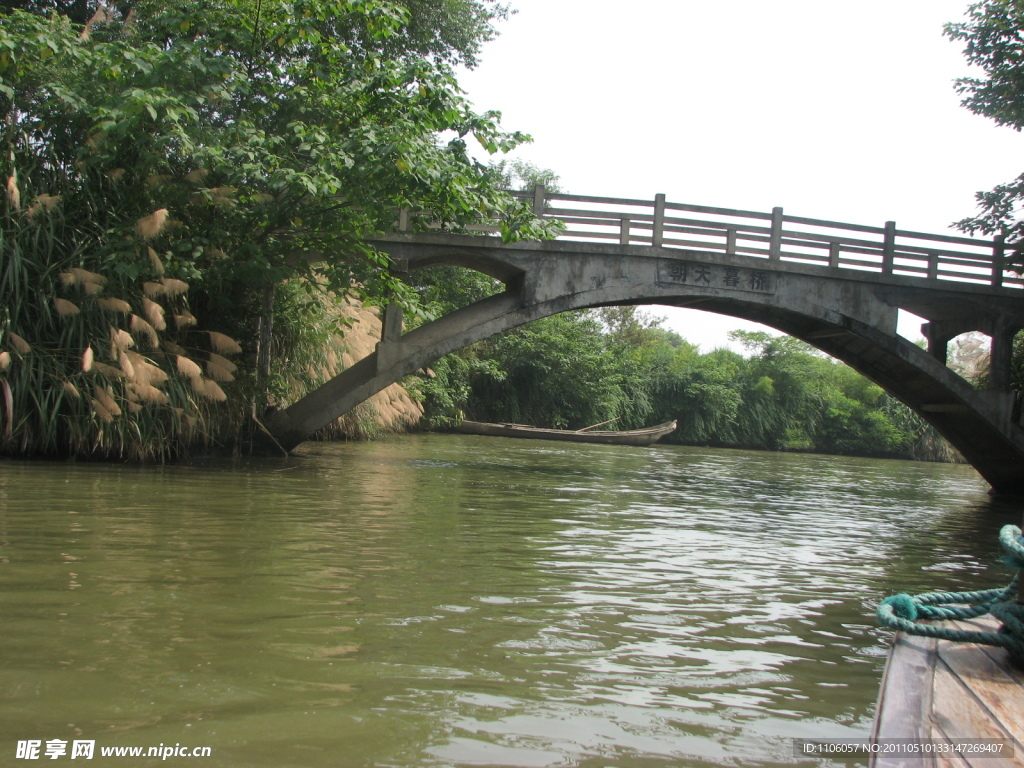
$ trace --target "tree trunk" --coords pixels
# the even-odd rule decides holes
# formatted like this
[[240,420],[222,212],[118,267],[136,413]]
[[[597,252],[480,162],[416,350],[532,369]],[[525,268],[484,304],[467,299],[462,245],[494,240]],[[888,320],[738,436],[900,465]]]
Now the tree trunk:
[[276,283],[270,283],[264,288],[258,324],[257,376],[259,381],[264,382],[268,379],[270,374],[274,300],[276,288]]

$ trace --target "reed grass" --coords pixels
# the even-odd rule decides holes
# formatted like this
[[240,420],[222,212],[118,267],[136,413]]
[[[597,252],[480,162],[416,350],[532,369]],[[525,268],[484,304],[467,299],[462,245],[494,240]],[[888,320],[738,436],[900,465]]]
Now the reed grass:
[[[0,455],[96,458],[127,460],[169,460],[218,442],[225,414],[214,407],[228,400],[228,394],[192,358],[213,364],[223,382],[224,356],[242,351],[228,336],[193,329],[196,320],[187,309],[188,282],[161,276],[163,268],[151,248],[144,253],[145,280],[127,280],[120,276],[103,274],[103,266],[91,264],[93,239],[65,219],[58,195],[38,195],[31,215],[21,211],[10,194],[0,213],[0,293],[5,299],[0,311]],[[136,223],[139,237],[157,237],[168,217],[159,210]],[[163,319],[167,312],[192,320],[169,330]],[[216,362],[209,357],[216,337]]]
[[[232,306],[228,314],[209,312],[190,285],[201,278],[177,265],[165,239],[174,229],[169,210],[147,202],[140,212],[137,191],[129,195],[128,172],[108,169],[93,176],[55,155],[39,159],[26,152],[16,159],[25,168],[6,172],[6,195],[0,191],[0,439],[0,455],[165,461],[212,448],[231,448],[245,442],[256,416],[268,405],[285,406],[371,352],[381,336],[377,312],[349,298],[332,296],[316,283],[295,279],[277,290],[272,356],[275,371],[269,380],[260,379],[235,337],[250,345],[256,313]],[[395,384],[322,432],[321,437],[357,438],[404,429],[420,419],[421,407]],[[236,190],[223,186],[210,191],[220,206],[232,207]],[[157,191],[172,181],[170,174],[150,174],[145,188]],[[226,258],[225,252],[210,246],[210,257]]]

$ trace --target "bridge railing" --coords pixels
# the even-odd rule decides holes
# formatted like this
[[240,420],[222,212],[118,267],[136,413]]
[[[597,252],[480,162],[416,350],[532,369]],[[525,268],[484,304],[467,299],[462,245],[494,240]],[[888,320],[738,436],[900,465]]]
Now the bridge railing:
[[898,229],[893,221],[876,227],[786,215],[781,207],[769,213],[667,202],[662,194],[653,200],[615,199],[538,191],[531,196],[537,213],[566,222],[566,229],[559,239],[612,241],[622,245],[641,245],[719,251],[725,254],[931,279],[962,281],[1009,287],[1024,287],[1024,278],[1007,268],[1006,248],[1000,237],[992,240],[932,234]]
[[[931,234],[899,229],[891,221],[880,227],[827,221],[785,214],[782,208],[775,208],[769,213],[667,202],[663,194],[649,200],[598,197],[557,193],[539,187],[515,195],[532,201],[534,213],[562,221],[566,227],[558,240],[603,241],[626,245],[640,245],[721,252],[728,255],[912,277],[1024,289],[1024,278],[1009,268],[1006,246],[1001,238],[987,239]],[[409,214],[402,213],[398,229],[409,230]],[[482,232],[495,231],[491,226],[485,224],[472,228]]]

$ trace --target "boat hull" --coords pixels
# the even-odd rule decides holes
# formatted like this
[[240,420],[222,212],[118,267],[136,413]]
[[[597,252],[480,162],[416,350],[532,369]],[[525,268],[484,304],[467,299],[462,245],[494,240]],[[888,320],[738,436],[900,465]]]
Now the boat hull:
[[547,440],[568,442],[640,446],[649,446],[676,429],[675,421],[644,429],[623,431],[575,431],[539,428],[523,425],[489,423],[470,421],[463,421],[456,429],[460,432],[467,434]]

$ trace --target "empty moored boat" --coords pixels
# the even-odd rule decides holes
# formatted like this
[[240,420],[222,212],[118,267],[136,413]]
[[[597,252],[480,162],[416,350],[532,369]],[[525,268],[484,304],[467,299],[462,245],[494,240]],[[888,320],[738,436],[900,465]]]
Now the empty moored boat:
[[505,423],[488,423],[463,420],[456,430],[468,434],[574,442],[642,446],[649,446],[676,429],[677,421],[672,421],[644,429],[617,431],[602,431],[586,429],[578,431],[541,428],[525,425]]

